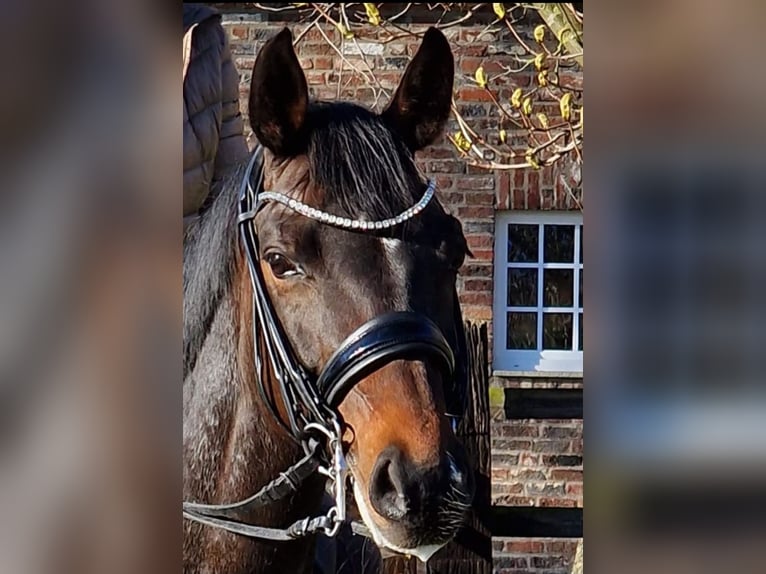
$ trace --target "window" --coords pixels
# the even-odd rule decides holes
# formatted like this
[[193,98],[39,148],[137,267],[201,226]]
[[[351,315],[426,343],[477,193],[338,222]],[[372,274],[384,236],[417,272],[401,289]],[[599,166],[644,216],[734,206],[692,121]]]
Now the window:
[[495,241],[494,324],[494,370],[501,371],[582,372],[583,359],[583,283],[582,212],[525,212],[507,211],[497,213]]

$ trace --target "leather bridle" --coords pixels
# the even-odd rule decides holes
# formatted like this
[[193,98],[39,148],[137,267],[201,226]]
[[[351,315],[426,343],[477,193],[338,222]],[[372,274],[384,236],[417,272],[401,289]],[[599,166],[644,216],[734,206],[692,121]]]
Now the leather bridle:
[[[337,408],[357,383],[372,372],[395,360],[406,359],[426,360],[440,370],[445,380],[459,388],[465,386],[465,344],[459,306],[456,299],[459,380],[454,383],[456,364],[453,350],[438,327],[425,315],[409,311],[390,312],[374,318],[358,328],[344,340],[317,376],[313,377],[298,361],[281,328],[268,295],[260,268],[255,216],[268,201],[277,201],[302,214],[329,225],[361,232],[395,226],[417,215],[433,197],[433,183],[429,182],[426,193],[416,205],[399,215],[381,222],[358,221],[329,214],[289,198],[285,194],[263,190],[263,150],[259,145],[254,152],[242,181],[239,196],[238,226],[253,288],[253,352],[259,393],[278,423],[304,448],[305,456],[250,498],[233,504],[213,505],[183,502],[183,514],[187,519],[251,537],[275,540],[289,540],[317,532],[333,537],[346,519],[345,505],[347,468],[341,442],[342,426]],[[242,513],[278,500],[294,492],[316,471],[330,479],[335,503],[325,515],[301,520],[284,529],[260,527],[242,522],[237,518]],[[288,420],[285,424],[266,388],[266,367],[272,371]],[[448,399],[448,408],[454,420],[462,414],[463,399],[455,400],[454,391]],[[255,189],[252,184],[253,172],[257,166]],[[364,534],[364,527],[357,525],[356,530]],[[259,340],[265,352],[260,351]]]

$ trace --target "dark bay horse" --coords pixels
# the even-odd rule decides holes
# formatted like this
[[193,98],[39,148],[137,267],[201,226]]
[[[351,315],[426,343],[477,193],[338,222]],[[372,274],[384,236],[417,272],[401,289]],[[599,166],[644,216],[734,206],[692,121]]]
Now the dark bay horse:
[[[312,101],[286,28],[263,46],[254,65],[249,100],[249,120],[262,148],[222,187],[211,207],[186,235],[184,261],[184,501],[219,505],[248,498],[297,461],[307,459],[307,440],[330,437],[321,450],[339,499],[345,495],[346,475],[340,470],[347,461],[353,496],[370,536],[379,546],[426,560],[456,534],[473,499],[473,477],[447,414],[466,360],[455,277],[468,251],[460,223],[444,211],[413,159],[414,153],[436,141],[450,113],[454,60],[445,37],[430,28],[386,110],[381,115],[349,103]],[[335,513],[316,523],[295,522],[318,514],[327,478],[316,473],[297,484],[283,477],[279,499],[263,506],[241,506],[234,513],[238,523],[281,529],[296,523],[285,542],[232,534],[184,511],[184,568],[186,572],[303,573],[311,567],[313,532],[334,533],[330,528],[342,513],[343,500],[336,500]]]

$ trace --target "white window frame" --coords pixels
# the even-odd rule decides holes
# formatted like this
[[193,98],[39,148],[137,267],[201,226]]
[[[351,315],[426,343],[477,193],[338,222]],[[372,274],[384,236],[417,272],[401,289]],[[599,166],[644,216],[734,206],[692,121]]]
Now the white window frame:
[[[497,373],[507,372],[515,374],[525,373],[540,375],[583,375],[583,351],[575,350],[510,350],[506,348],[507,332],[507,288],[509,267],[538,269],[537,307],[513,307],[514,310],[537,313],[537,340],[540,347],[542,340],[542,312],[572,312],[579,300],[579,276],[583,268],[583,263],[543,263],[543,225],[575,225],[574,252],[576,261],[579,257],[583,219],[582,212],[560,211],[511,211],[497,211],[495,221],[494,269],[493,320],[493,370]],[[539,255],[537,263],[507,263],[508,224],[535,224],[539,226],[538,251]],[[543,269],[574,269],[573,307],[543,307]],[[579,345],[579,332],[580,312],[573,312],[573,349],[577,349]]]

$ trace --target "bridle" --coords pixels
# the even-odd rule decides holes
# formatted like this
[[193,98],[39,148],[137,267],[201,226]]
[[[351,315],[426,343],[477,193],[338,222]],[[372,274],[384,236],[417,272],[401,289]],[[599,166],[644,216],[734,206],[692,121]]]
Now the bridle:
[[[379,221],[363,221],[337,216],[309,206],[282,193],[263,190],[264,172],[262,147],[258,146],[253,153],[240,186],[237,222],[253,289],[253,352],[259,393],[275,419],[304,450],[304,457],[248,499],[230,504],[216,505],[183,502],[183,516],[188,519],[250,537],[274,540],[288,540],[319,532],[331,537],[336,535],[346,518],[345,507],[347,468],[341,442],[342,426],[337,407],[357,383],[370,373],[395,360],[406,359],[428,360],[442,372],[445,383],[457,379],[455,386],[464,389],[467,357],[459,305],[455,297],[458,324],[457,348],[454,352],[438,327],[425,315],[409,311],[390,312],[374,318],[360,326],[344,340],[315,378],[297,360],[274,312],[259,265],[258,240],[254,218],[268,201],[278,202],[303,215],[329,225],[352,231],[364,232],[380,230],[398,225],[419,214],[433,198],[435,186],[430,180],[422,198],[413,206],[395,217]],[[294,492],[314,471],[324,475],[331,482],[334,504],[325,515],[300,520],[284,529],[262,527],[244,523],[237,518],[240,514],[274,502]],[[266,389],[264,368],[271,368],[287,415],[286,425]],[[454,422],[462,413],[464,398],[453,392],[448,397],[448,411]],[[355,525],[356,532],[365,533],[364,526]],[[252,184],[253,173],[257,166],[255,189]],[[258,334],[266,352],[261,353]],[[457,378],[455,352],[459,357]]]

